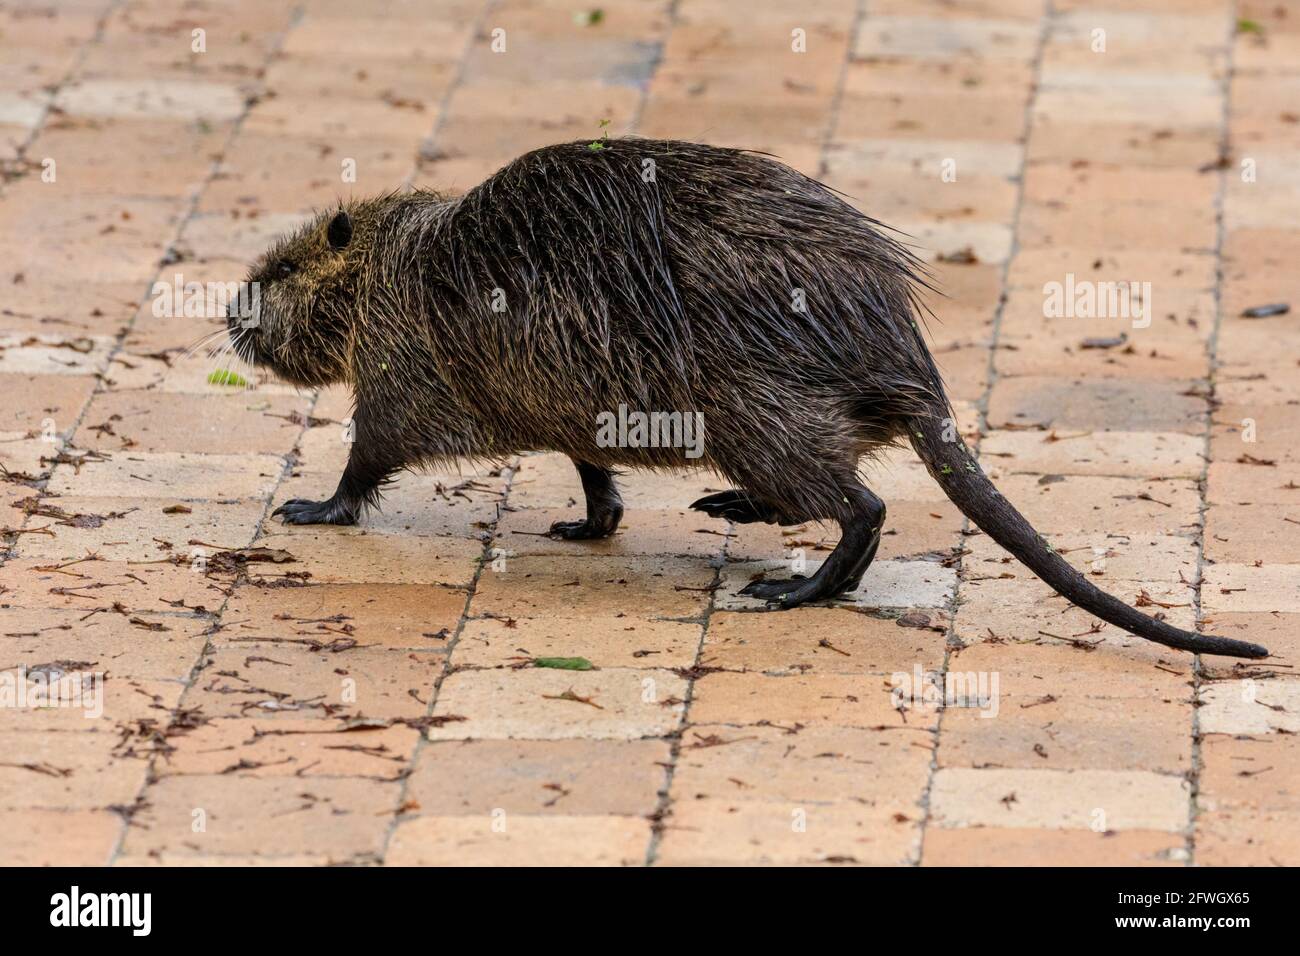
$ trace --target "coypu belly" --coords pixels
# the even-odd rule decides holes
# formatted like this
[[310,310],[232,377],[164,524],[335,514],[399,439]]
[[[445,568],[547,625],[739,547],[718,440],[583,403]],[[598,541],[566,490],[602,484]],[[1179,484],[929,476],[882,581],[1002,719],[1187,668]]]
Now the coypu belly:
[[647,467],[686,467],[702,464],[707,454],[705,431],[709,418],[718,419],[718,407],[679,382],[647,381],[646,369],[599,368],[596,356],[589,356],[585,362],[570,363],[560,369],[508,363],[491,387],[475,389],[467,401],[484,434],[492,436],[493,444],[514,451],[560,451],[577,459],[608,466]]

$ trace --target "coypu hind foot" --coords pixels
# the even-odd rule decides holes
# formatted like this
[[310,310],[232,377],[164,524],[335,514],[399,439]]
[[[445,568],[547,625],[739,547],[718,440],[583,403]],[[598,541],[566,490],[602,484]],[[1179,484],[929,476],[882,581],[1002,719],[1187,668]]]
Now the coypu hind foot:
[[548,533],[551,537],[566,540],[587,540],[605,538],[613,535],[618,527],[624,511],[621,499],[610,471],[584,462],[575,462],[583,486],[588,516],[584,520],[554,522]]
[[782,525],[795,525],[804,523],[807,519],[802,519],[786,515],[776,508],[751,496],[743,490],[735,489],[709,495],[696,500],[689,506],[694,510],[702,511],[711,517],[720,518],[740,524],[761,522]]
[[864,487],[858,486],[852,490],[853,498],[849,500],[850,515],[839,520],[842,530],[841,540],[831,554],[811,577],[794,576],[788,579],[761,579],[750,583],[738,593],[766,600],[775,607],[789,609],[805,603],[827,599],[851,592],[859,586],[878,549],[886,509],[884,503]]

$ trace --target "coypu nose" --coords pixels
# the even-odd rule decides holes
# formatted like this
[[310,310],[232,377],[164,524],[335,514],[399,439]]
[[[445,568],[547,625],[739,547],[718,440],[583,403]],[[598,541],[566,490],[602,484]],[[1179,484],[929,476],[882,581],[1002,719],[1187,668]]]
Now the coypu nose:
[[233,331],[237,328],[248,329],[255,328],[258,316],[257,303],[257,291],[253,283],[244,282],[240,284],[238,292],[226,305],[226,316],[228,329]]

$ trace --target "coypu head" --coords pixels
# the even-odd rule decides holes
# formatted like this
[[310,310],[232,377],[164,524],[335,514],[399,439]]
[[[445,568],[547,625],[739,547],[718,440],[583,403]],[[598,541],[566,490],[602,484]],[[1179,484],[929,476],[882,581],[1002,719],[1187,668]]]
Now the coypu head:
[[227,310],[227,326],[236,351],[245,360],[268,369],[290,383],[305,387],[323,386],[347,379],[360,276],[374,232],[374,214],[365,204],[352,204],[318,215],[302,227],[277,241],[253,265],[239,299]]

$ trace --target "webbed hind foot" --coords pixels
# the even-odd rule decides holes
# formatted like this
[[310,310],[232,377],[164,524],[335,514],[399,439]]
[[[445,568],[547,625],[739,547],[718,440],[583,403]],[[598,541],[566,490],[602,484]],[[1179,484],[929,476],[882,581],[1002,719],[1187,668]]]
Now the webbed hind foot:
[[712,517],[725,519],[739,524],[760,522],[783,525],[803,524],[807,519],[793,517],[739,489],[734,489],[709,495],[696,500],[689,506],[694,510],[702,511]]
[[830,599],[856,590],[878,549],[886,506],[874,494],[859,485],[848,490],[854,499],[852,513],[841,520],[842,534],[839,544],[811,577],[794,576],[788,579],[766,579],[749,582],[739,593],[745,596],[766,600],[773,608],[788,609],[807,603]]
[[740,595],[773,601],[794,590],[810,579],[802,575],[795,575],[788,579],[760,579],[752,581],[738,592]]

